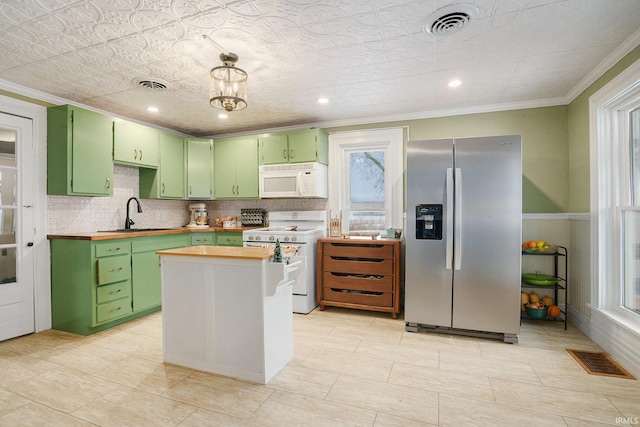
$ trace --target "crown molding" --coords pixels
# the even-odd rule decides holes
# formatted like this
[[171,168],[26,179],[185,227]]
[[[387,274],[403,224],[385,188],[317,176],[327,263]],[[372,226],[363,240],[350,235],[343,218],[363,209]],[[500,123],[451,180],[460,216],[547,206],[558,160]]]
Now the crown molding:
[[640,29],[638,29],[629,37],[615,49],[599,64],[578,83],[566,96],[566,104],[570,103],[582,93],[607,71],[611,68],[640,44]]

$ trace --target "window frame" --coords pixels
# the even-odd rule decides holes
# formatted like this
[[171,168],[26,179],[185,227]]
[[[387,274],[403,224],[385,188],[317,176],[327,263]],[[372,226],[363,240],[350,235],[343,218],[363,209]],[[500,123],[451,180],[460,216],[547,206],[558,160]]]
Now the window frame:
[[623,306],[624,269],[624,242],[622,218],[624,211],[640,211],[640,206],[631,206],[630,159],[629,113],[640,105],[640,60],[635,63],[595,94],[589,100],[590,113],[591,189],[591,234],[592,238],[591,253],[592,266],[591,307],[620,322],[640,333],[640,315]]
[[404,228],[403,220],[404,208],[404,129],[400,127],[353,131],[338,132],[329,134],[329,194],[327,207],[333,212],[333,217],[337,216],[337,212],[342,211],[342,232],[347,232],[347,228],[349,213],[349,187],[350,183],[347,174],[349,166],[348,158],[350,153],[357,151],[385,151],[385,209],[388,213],[386,217],[385,228]]

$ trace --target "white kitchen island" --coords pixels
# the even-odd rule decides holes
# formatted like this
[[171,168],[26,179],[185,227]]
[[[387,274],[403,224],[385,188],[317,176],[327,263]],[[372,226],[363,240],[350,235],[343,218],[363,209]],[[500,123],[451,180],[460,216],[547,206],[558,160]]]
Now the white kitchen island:
[[287,264],[271,262],[272,249],[232,247],[196,246],[156,252],[161,256],[162,274],[162,300],[164,355],[165,362],[232,377],[265,384],[293,358],[293,318],[291,285],[299,272],[297,263]]

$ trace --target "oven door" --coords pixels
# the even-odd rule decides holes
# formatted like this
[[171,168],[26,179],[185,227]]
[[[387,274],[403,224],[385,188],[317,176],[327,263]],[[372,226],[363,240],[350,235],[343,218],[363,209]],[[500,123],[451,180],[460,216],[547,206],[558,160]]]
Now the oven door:
[[[300,260],[302,261],[298,278],[292,287],[292,293],[295,295],[306,295],[310,292],[314,292],[314,289],[310,288],[309,280],[307,277],[307,257],[303,255],[292,255],[286,258],[293,262]],[[245,241],[243,244],[244,247],[274,247],[275,243]],[[281,243],[281,247],[285,248],[289,245],[285,243]],[[290,245],[297,247],[300,251],[300,245]]]

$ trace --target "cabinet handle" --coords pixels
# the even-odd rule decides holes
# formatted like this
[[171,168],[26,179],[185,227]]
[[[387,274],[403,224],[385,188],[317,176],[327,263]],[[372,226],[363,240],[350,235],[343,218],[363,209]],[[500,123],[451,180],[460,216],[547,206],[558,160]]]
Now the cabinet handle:
[[236,195],[239,195],[239,185],[236,185]]
[[140,154],[139,160],[142,161],[143,155],[142,150],[139,150],[139,154]]
[[110,189],[110,179],[108,178],[106,178],[106,189]]
[[120,267],[116,269],[109,269],[110,274],[112,272],[119,271],[123,270],[123,267]]
[[118,247],[116,248],[109,248],[105,250],[108,252],[115,252],[120,250],[122,248]]
[[283,151],[283,159],[287,159],[287,151],[285,148]]
[[122,309],[122,307],[118,307],[115,309],[111,309],[106,312],[108,313],[112,313],[118,311]]
[[137,159],[138,150],[136,149],[134,149],[134,160],[138,160]]
[[232,194],[236,195],[235,194],[235,185],[232,185]]
[[295,157],[295,153],[293,149],[291,149],[290,152],[290,159],[294,159]]
[[118,289],[117,291],[111,291],[107,292],[108,295],[112,295],[118,293],[122,291],[122,289]]
[[192,187],[190,184],[189,189],[189,194],[192,195]]
[[166,184],[162,183],[162,189],[161,193],[164,194],[165,192],[165,185]]

